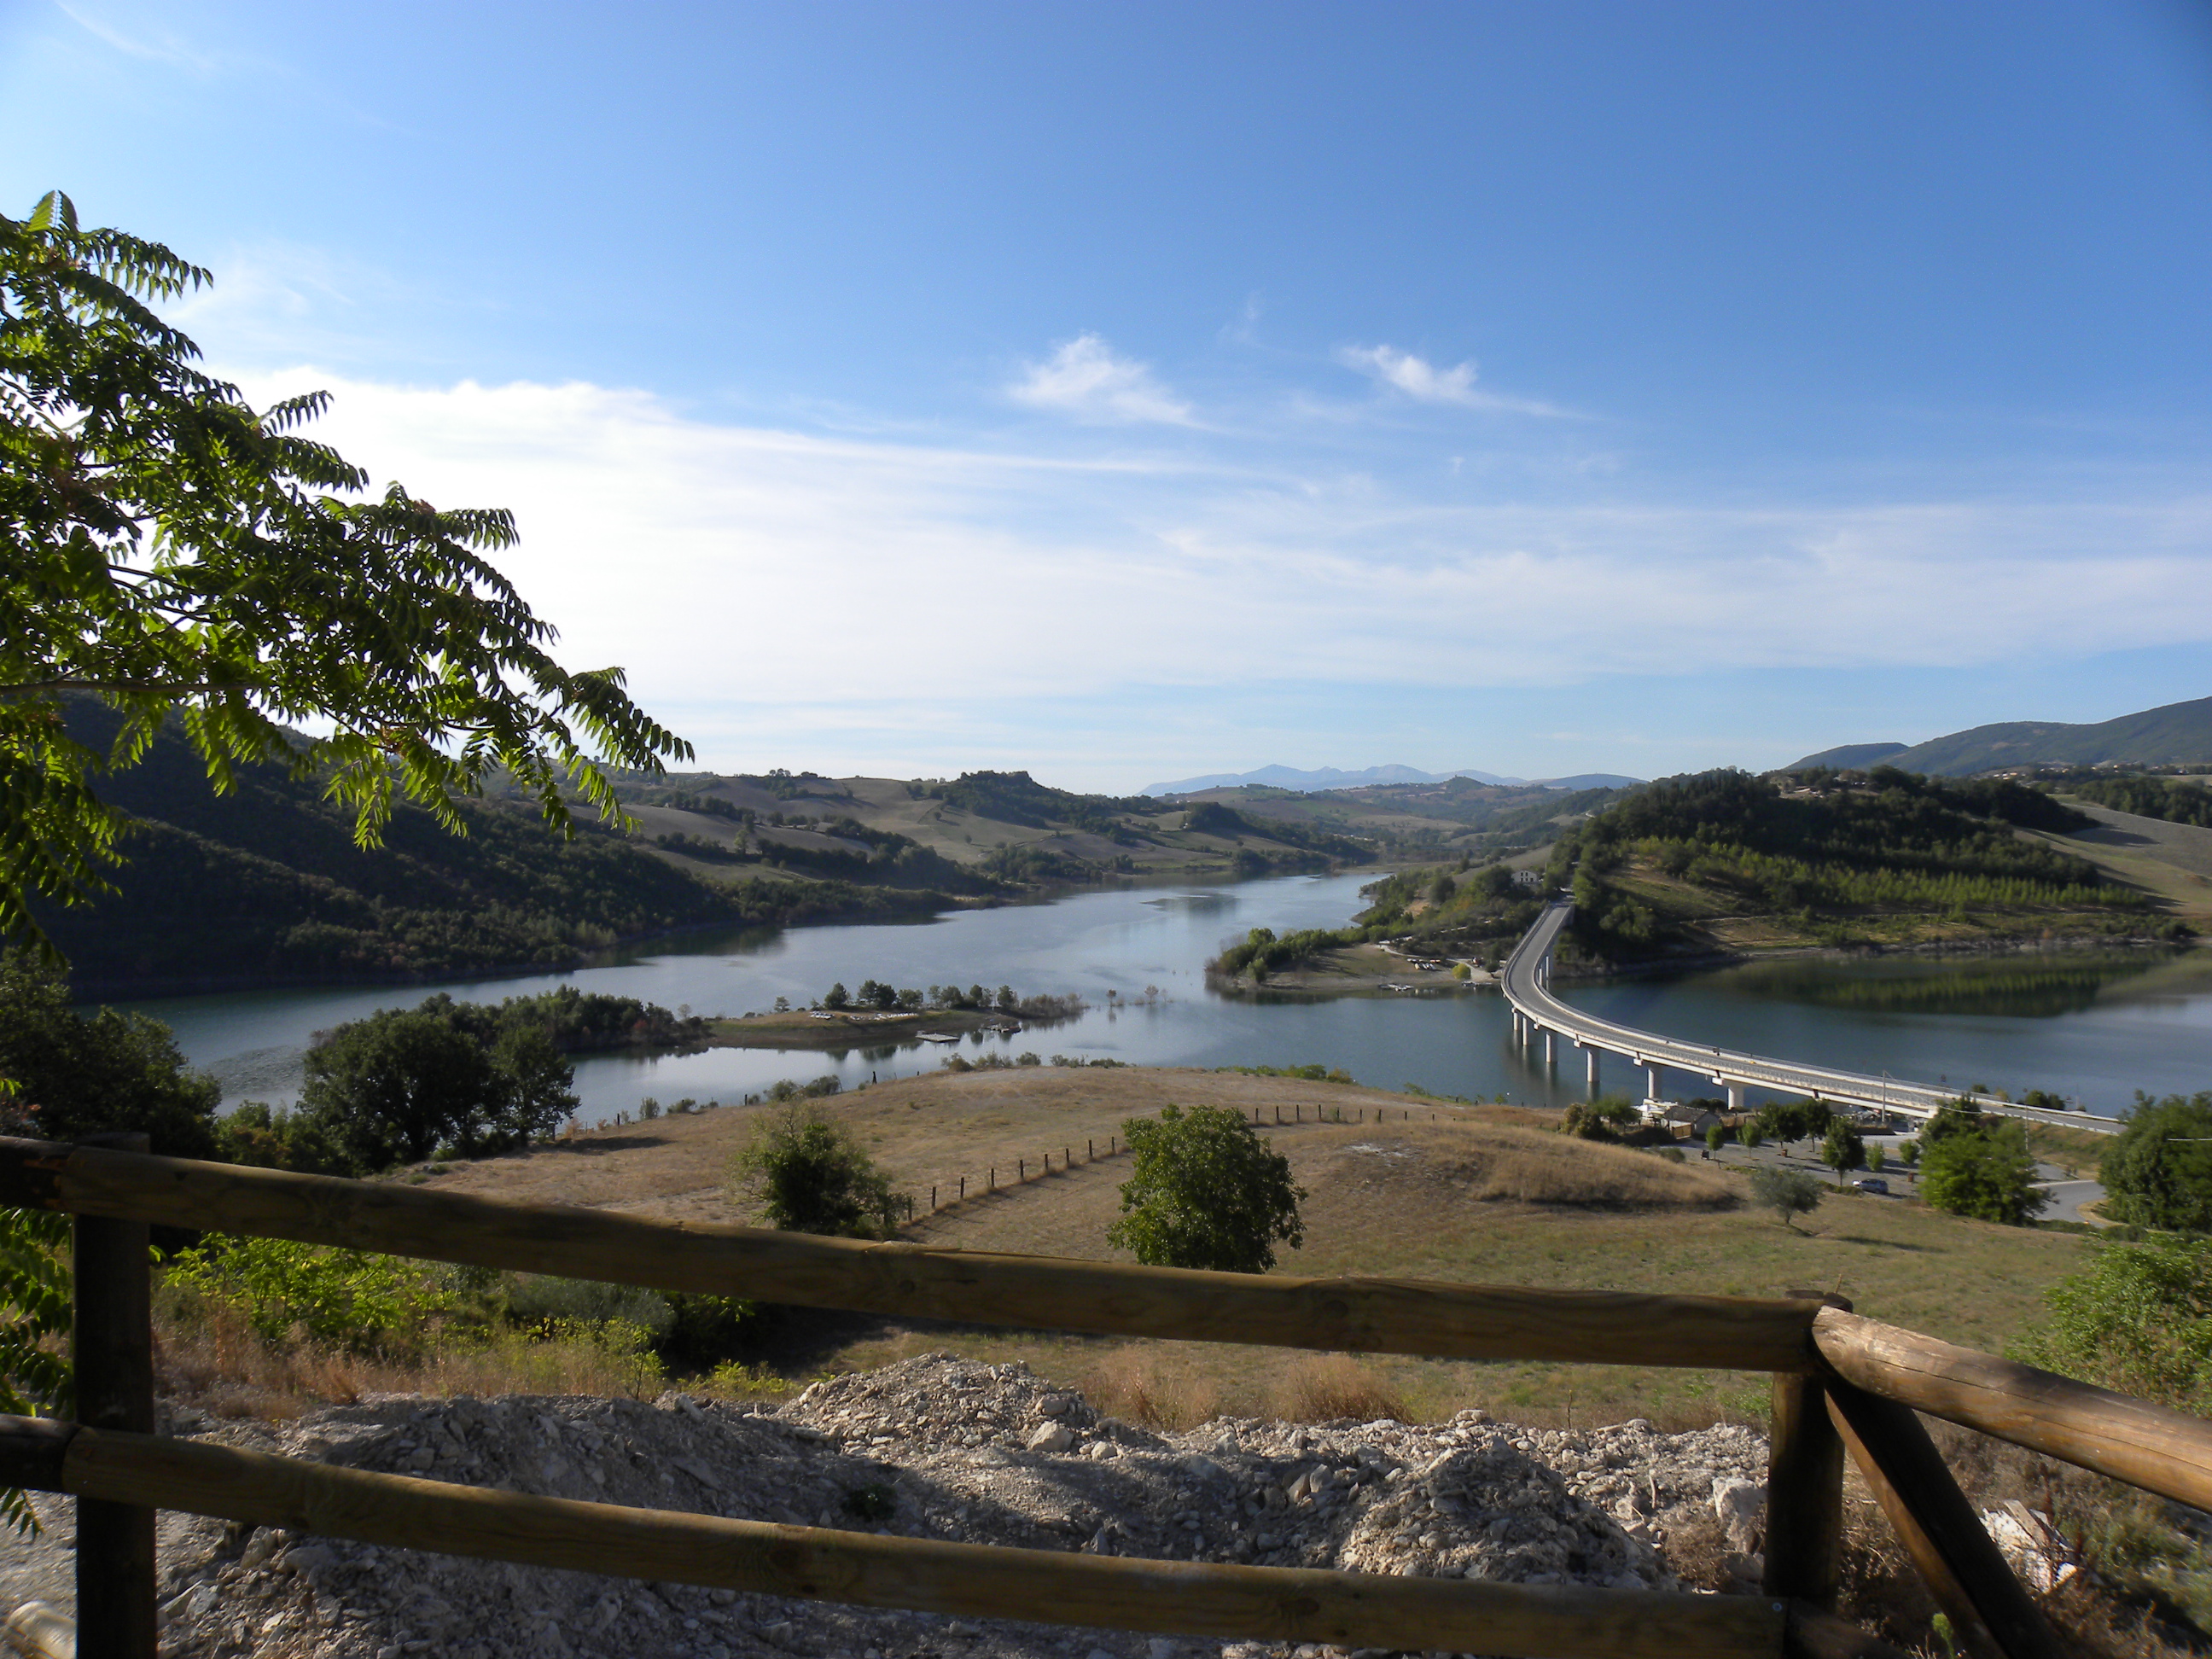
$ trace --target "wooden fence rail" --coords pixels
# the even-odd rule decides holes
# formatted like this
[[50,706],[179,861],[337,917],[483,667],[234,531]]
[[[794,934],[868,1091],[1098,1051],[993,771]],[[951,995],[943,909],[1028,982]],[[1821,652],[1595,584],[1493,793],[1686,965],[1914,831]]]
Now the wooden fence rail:
[[271,1237],[485,1267],[864,1312],[1103,1334],[1480,1359],[1515,1358],[1809,1373],[1816,1301],[1468,1286],[1429,1281],[1206,1273],[842,1240],[740,1226],[662,1221],[577,1207],[527,1205],[385,1182],[368,1182],[0,1137],[0,1204]]
[[[159,1157],[129,1150],[0,1138],[0,1204],[70,1212],[79,1218],[78,1362],[106,1415],[80,1425],[0,1418],[0,1483],[70,1492],[126,1519],[92,1577],[131,1607],[152,1565],[137,1545],[151,1508],[167,1507],[369,1541],[876,1606],[1200,1635],[1610,1659],[1771,1654],[1800,1659],[1869,1659],[1894,1650],[1832,1617],[1839,1556],[1841,1457],[1856,1460],[1971,1650],[1998,1659],[2052,1659],[2057,1646],[1912,1414],[1921,1409],[2203,1508],[2212,1495],[2212,1424],[1861,1318],[1830,1301],[1532,1290],[1404,1280],[1223,1274],[857,1243],[731,1226],[679,1223]],[[1765,1596],[1711,1598],[1102,1559],[872,1536],[521,1496],[247,1454],[137,1431],[151,1420],[143,1247],[117,1243],[156,1223],[653,1287],[960,1322],[1333,1350],[1765,1370],[1775,1375]],[[152,1659],[151,1632],[111,1619],[83,1659]]]
[[0,1417],[0,1479],[124,1504],[157,1506],[373,1544],[861,1606],[1133,1631],[1431,1650],[1504,1651],[1554,1659],[1680,1659],[1714,1655],[1876,1655],[1885,1650],[1836,1619],[1769,1599],[1529,1587],[1456,1580],[1121,1559],[851,1533],[520,1494],[314,1463],[184,1440]]

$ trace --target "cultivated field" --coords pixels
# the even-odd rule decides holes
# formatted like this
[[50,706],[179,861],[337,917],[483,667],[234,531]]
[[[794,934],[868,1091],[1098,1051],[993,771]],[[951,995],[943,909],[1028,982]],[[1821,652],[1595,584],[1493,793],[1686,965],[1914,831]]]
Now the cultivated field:
[[[912,1079],[823,1101],[925,1211],[933,1184],[945,1200],[966,1174],[969,1200],[918,1218],[908,1237],[963,1249],[1110,1258],[1105,1242],[1127,1158],[1084,1163],[1086,1141],[1103,1151],[1126,1119],[1174,1101],[1258,1109],[1308,1194],[1304,1249],[1284,1253],[1283,1273],[1401,1276],[1559,1287],[1771,1295],[1801,1288],[1842,1291],[1863,1312],[1978,1347],[2000,1350],[2053,1281],[2077,1266],[2078,1237],[1954,1219],[1903,1200],[1834,1193],[1796,1233],[1737,1200],[1741,1178],[1695,1160],[1676,1166],[1644,1152],[1567,1141],[1547,1133],[1546,1115],[1508,1107],[1450,1108],[1352,1086],[1176,1069],[1041,1069]],[[1354,1363],[1270,1350],[988,1331],[845,1318],[799,1321],[763,1358],[799,1370],[875,1364],[936,1347],[1026,1361],[1043,1374],[1086,1388],[1104,1406],[1165,1422],[1195,1421],[1218,1410],[1272,1411],[1318,1397],[1431,1416],[1478,1404],[1533,1424],[1648,1417],[1666,1425],[1765,1417],[1765,1380],[1740,1374],[1376,1358]],[[445,1188],[693,1220],[755,1221],[721,1187],[726,1164],[758,1111],[729,1109],[593,1134],[434,1177]],[[1006,1183],[1022,1158],[1032,1176],[1048,1152],[1052,1175],[978,1198],[987,1169]]]

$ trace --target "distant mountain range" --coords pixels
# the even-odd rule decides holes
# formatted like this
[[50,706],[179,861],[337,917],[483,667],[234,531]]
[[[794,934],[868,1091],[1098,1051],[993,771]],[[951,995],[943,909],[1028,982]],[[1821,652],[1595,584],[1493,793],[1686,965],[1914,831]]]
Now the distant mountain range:
[[1306,793],[1393,784],[1444,782],[1455,778],[1469,778],[1482,783],[1504,787],[1528,787],[1534,785],[1564,789],[1626,787],[1643,781],[1610,774],[1588,774],[1560,778],[1533,780],[1501,775],[1470,768],[1435,774],[1401,765],[1385,765],[1353,771],[1334,769],[1300,770],[1279,764],[1238,775],[1211,775],[1147,786],[1141,793],[1148,796],[1164,796],[1253,785]]
[[2001,768],[2050,763],[2064,764],[2212,763],[2212,696],[2172,704],[2094,724],[2020,721],[1985,725],[1914,744],[1882,743],[1843,745],[1806,757],[1787,769],[1865,767],[1879,763],[1932,775],[1966,775]]

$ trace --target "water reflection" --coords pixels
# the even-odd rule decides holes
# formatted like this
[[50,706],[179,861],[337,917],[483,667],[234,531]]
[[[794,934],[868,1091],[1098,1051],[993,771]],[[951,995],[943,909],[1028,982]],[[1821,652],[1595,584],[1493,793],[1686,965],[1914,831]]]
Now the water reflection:
[[2087,1010],[2118,987],[2169,965],[2174,957],[2193,952],[2055,955],[1966,963],[1874,961],[1861,962],[1796,961],[1757,964],[1722,970],[1711,977],[1715,988],[1727,994],[1835,1008],[1926,1014],[1997,1015],[2039,1019]]

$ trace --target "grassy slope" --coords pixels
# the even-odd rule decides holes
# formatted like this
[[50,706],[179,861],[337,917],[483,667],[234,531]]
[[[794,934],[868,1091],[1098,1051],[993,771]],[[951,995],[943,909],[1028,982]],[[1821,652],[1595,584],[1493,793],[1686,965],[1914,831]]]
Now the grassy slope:
[[[1184,809],[1163,802],[1158,811],[1112,814],[1128,838],[1120,842],[1063,818],[1024,824],[980,813],[959,804],[915,793],[905,781],[887,779],[804,777],[789,781],[790,794],[773,793],[762,779],[692,773],[671,777],[672,786],[753,811],[764,821],[771,812],[809,818],[848,817],[871,830],[896,833],[959,865],[975,866],[1003,849],[1035,849],[1109,869],[1126,860],[1128,873],[1224,875],[1231,872],[1243,844],[1232,838],[1189,832],[1183,828]],[[631,805],[645,836],[682,834],[727,842],[735,825],[718,816],[662,805]],[[807,830],[763,825],[760,834],[793,846],[859,850],[859,844]],[[730,866],[665,853],[704,874],[726,873]],[[1261,842],[1254,849],[1278,859],[1297,852],[1285,844]]]
[[2115,878],[2153,894],[2202,931],[2205,921],[2212,921],[2212,830],[2129,814],[2077,799],[2069,803],[2097,821],[2095,827],[2067,835],[2045,837],[2063,849],[2094,862]]
[[[1083,1069],[936,1075],[886,1085],[828,1102],[903,1188],[922,1200],[969,1176],[1074,1149],[1079,1167],[925,1220],[915,1237],[965,1249],[1102,1257],[1125,1161],[1081,1167],[1085,1141],[1117,1133],[1123,1119],[1170,1101],[1371,1115],[1368,1124],[1267,1129],[1309,1190],[1307,1245],[1283,1262],[1288,1273],[1404,1275],[1548,1286],[1771,1295],[1802,1286],[1844,1291],[1866,1313],[1977,1346],[1997,1349],[2080,1256],[2077,1237],[1959,1221],[1905,1202],[1832,1195],[1799,1234],[1748,1208],[1702,1208],[1712,1182],[1741,1177],[1544,1137],[1538,1150],[1588,1163],[1583,1174],[1535,1190],[1571,1191],[1622,1170],[1652,1183],[1645,1197],[1678,1200],[1664,1207],[1595,1208],[1475,1194],[1512,1186],[1512,1159],[1527,1153],[1533,1115],[1506,1108],[1455,1111],[1356,1087],[1182,1070]],[[615,1207],[686,1220],[752,1220],[721,1192],[723,1170],[754,1113],[729,1109],[641,1125],[460,1169],[440,1180],[450,1189]],[[867,1364],[937,1346],[1024,1359],[1053,1376],[1127,1392],[1133,1370],[1180,1417],[1264,1407],[1308,1361],[1281,1351],[866,1324],[850,1325],[808,1363]],[[1645,1416],[1680,1424],[1764,1413],[1765,1380],[1737,1374],[1380,1358],[1370,1368],[1414,1410],[1437,1413],[1480,1402],[1536,1422]]]

